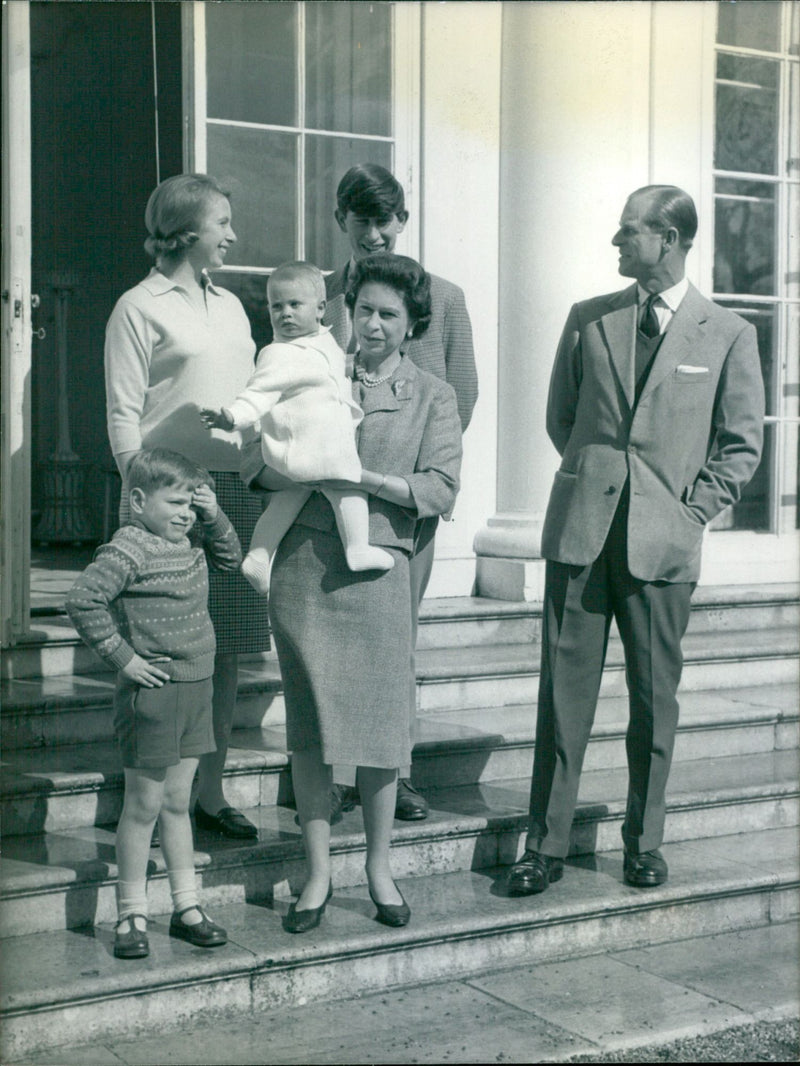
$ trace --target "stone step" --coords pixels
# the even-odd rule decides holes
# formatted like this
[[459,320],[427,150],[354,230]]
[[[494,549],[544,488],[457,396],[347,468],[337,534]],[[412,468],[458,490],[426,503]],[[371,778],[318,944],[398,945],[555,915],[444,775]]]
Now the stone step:
[[[531,774],[537,713],[534,703],[496,707],[419,714],[418,721],[418,740],[414,750],[413,776],[415,785],[423,789],[493,781]],[[674,762],[787,750],[800,747],[800,708],[797,685],[771,686],[710,692],[692,691],[681,693],[679,725],[675,743]],[[596,770],[627,766],[625,739],[628,721],[628,700],[622,696],[600,698],[583,768]]]
[[670,880],[661,887],[639,890],[623,884],[619,851],[570,859],[563,878],[543,896],[514,899],[503,894],[504,870],[493,866],[398,880],[413,913],[408,927],[389,930],[374,921],[375,910],[363,886],[343,888],[334,880],[334,894],[319,928],[303,936],[291,936],[281,926],[289,901],[283,896],[269,904],[238,902],[213,908],[212,916],[229,930],[227,946],[207,952],[168,937],[166,917],[156,918],[149,930],[151,953],[146,960],[122,961],[112,958],[113,928],[104,924],[89,932],[68,930],[13,937],[3,942],[4,977],[0,1007],[5,1062],[63,1045],[95,1043],[157,1031],[178,1031],[195,1020],[251,1018],[268,1009],[359,994],[512,967],[522,962],[577,958],[611,950],[634,949],[696,936],[756,928],[797,918],[800,875],[797,834],[795,828],[765,830],[671,845],[664,852],[670,864]]
[[[498,645],[483,647],[437,649],[417,652],[418,707],[426,712],[535,702],[538,694],[539,648],[534,645]],[[682,691],[729,689],[746,686],[796,683],[798,675],[798,646],[800,635],[795,625],[744,633],[726,630],[687,634],[683,641],[684,666],[681,684]],[[612,637],[609,641],[606,664],[601,687],[601,695],[623,695],[627,692],[621,641]]]
[[[110,739],[114,731],[111,711],[114,688],[114,675],[107,674],[65,675],[5,681],[0,685],[1,705],[2,750],[47,748]],[[239,726],[267,725],[285,720],[282,686],[277,660],[274,656],[246,657],[240,665],[236,717]]]
[[[118,755],[111,739],[88,741],[84,743],[18,750],[5,755],[0,803],[4,836],[55,831],[114,823],[121,809],[123,780]],[[531,774],[536,723],[536,707],[529,704],[419,714],[420,739],[414,751],[414,782],[424,788],[478,783]],[[786,750],[798,747],[798,689],[796,684],[683,694],[675,757],[677,761]],[[290,794],[284,725],[278,722],[271,725],[233,730],[226,766],[225,794],[236,807],[251,808],[285,802]],[[586,757],[587,770],[625,766],[626,699],[618,697],[601,698]]]
[[[113,826],[83,827],[6,838],[0,866],[0,899],[3,911],[0,935],[7,937],[114,920],[116,864]],[[666,843],[797,825],[800,820],[799,756],[797,750],[699,760],[675,765],[671,776],[666,833]],[[426,791],[432,809],[429,818],[421,823],[395,823],[393,838],[394,870],[399,877],[418,877],[511,863],[521,849],[526,823],[530,775],[523,778]],[[284,802],[245,809],[259,828],[259,841],[241,844],[198,829],[195,835],[197,868],[206,902],[214,907],[237,902],[271,901],[302,885],[304,866],[301,837],[294,810]],[[572,834],[571,854],[601,853],[619,847],[621,823],[625,813],[626,771],[601,769],[584,771]],[[358,807],[332,828],[333,877],[338,886],[356,886],[364,882],[364,843],[362,815]],[[150,913],[168,913],[171,904],[161,850],[151,849]]]
[[[3,681],[0,687],[2,750],[48,747],[110,738],[112,731],[111,705],[114,683],[112,674],[68,675]],[[424,714],[535,702],[538,690],[539,645],[513,643],[419,650],[417,654],[418,706]],[[797,682],[799,632],[793,625],[747,633],[725,630],[687,634],[683,643],[685,662],[681,687],[684,692]],[[284,720],[284,708],[280,672],[275,655],[248,658],[241,665],[236,724],[240,727],[271,726]],[[611,637],[601,691],[603,695],[618,696],[626,694],[623,653],[620,641]]]
[[[539,642],[541,627],[541,608],[532,604],[471,597],[426,599],[421,606],[418,646],[421,650]],[[800,622],[800,592],[796,585],[788,583],[766,587],[744,586],[700,587],[694,593],[689,633],[710,631],[749,632],[776,627],[797,627]],[[31,633],[14,648],[3,650],[1,677],[7,680],[65,675],[108,673],[104,663],[82,644],[66,616],[62,613],[38,616],[32,619]]]

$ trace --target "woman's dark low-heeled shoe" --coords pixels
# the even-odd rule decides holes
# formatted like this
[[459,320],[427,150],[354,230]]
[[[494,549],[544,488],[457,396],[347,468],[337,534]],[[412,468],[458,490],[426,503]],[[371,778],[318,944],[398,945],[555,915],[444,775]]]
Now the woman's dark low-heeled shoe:
[[291,904],[284,921],[284,928],[291,933],[304,933],[319,926],[322,917],[325,911],[327,903],[332,898],[332,883],[329,883],[329,888],[325,899],[319,907],[297,911],[295,901]]
[[[149,955],[149,943],[146,931],[139,930],[135,924],[135,919],[140,918],[147,923],[146,915],[138,914],[127,914],[115,923],[115,933],[114,956],[123,959],[141,958]],[[120,928],[125,922],[129,922],[129,932],[121,933]]]
[[376,900],[370,887],[369,891],[370,897],[377,909],[377,920],[388,926],[395,927],[401,927],[407,925],[410,919],[411,914],[410,909],[399,889],[397,890],[401,897],[402,903],[398,905],[383,904]]

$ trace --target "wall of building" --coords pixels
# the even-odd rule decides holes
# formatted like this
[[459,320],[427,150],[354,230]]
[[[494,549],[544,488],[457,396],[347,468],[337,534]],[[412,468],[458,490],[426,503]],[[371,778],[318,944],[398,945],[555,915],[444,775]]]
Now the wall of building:
[[[475,565],[479,594],[535,599],[540,593],[539,531],[557,458],[543,427],[550,368],[564,320],[573,301],[624,287],[611,241],[627,194],[650,182],[681,184],[696,198],[702,225],[687,267],[690,279],[707,293],[711,291],[712,236],[711,141],[713,126],[713,76],[714,4],[620,2],[451,3],[425,5],[423,25],[423,176],[425,211],[421,253],[428,267],[463,284],[475,327],[482,395],[465,443],[464,484],[455,522],[440,533],[432,596],[468,593],[470,567]],[[704,583],[797,578],[797,539],[715,533],[706,536]],[[469,542],[475,537],[478,560],[473,565]]]

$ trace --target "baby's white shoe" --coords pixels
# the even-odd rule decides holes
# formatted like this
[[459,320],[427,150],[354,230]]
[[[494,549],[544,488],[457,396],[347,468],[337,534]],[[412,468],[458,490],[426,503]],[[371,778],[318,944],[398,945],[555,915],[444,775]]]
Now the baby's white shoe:
[[345,552],[349,569],[356,572],[372,570],[388,571],[394,567],[394,559],[391,554],[381,549],[369,545],[362,548],[347,548]]
[[259,594],[266,596],[269,592],[270,582],[270,559],[268,551],[264,548],[255,548],[246,555],[241,564],[241,570],[244,577]]

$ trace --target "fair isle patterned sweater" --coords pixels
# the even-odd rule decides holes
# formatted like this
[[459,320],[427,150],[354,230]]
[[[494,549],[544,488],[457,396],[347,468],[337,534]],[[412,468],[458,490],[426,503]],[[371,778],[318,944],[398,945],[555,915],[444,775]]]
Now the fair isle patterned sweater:
[[212,676],[216,642],[208,610],[208,572],[206,553],[215,569],[238,570],[242,555],[237,535],[221,509],[213,521],[198,519],[189,536],[175,545],[157,536],[135,521],[116,531],[111,542],[98,548],[93,561],[75,582],[66,599],[66,609],[79,635],[101,658],[118,671],[127,665],[136,653],[149,660],[167,657],[170,661],[161,665],[174,681],[198,681]]

